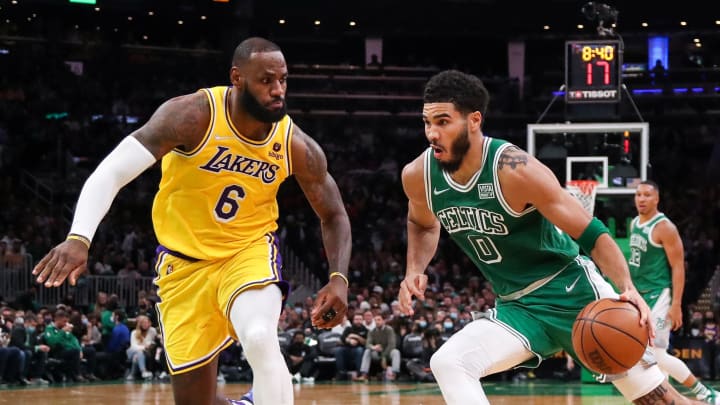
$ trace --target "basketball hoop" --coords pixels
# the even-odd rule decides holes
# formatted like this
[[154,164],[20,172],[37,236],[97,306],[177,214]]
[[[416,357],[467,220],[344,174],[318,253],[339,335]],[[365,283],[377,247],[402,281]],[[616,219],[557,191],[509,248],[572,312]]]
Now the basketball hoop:
[[593,215],[594,211],[598,181],[592,180],[571,180],[566,183],[566,188],[570,194],[574,196],[580,202],[587,212]]

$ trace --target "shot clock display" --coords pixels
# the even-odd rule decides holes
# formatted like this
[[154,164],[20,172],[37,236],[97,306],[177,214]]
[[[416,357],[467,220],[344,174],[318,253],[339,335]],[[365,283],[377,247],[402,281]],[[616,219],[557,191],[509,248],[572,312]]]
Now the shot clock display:
[[619,69],[622,65],[621,54],[618,41],[610,40],[597,40],[593,41],[566,41],[565,95],[567,103],[616,102],[620,101],[621,78]]

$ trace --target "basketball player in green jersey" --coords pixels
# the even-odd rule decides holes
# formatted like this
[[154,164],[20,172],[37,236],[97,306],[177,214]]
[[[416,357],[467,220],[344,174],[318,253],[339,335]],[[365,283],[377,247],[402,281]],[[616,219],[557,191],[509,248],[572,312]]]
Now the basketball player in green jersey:
[[685,280],[684,250],[681,238],[675,225],[662,213],[658,211],[659,195],[658,185],[651,181],[644,181],[636,188],[635,203],[638,214],[631,223],[631,232],[630,241],[631,255],[628,263],[632,279],[638,290],[651,308],[651,320],[656,332],[653,351],[660,368],[686,387],[699,399],[713,398],[718,395],[714,390],[699,382],[684,362],[668,353],[670,331],[679,329],[683,323],[681,306]]
[[[497,296],[495,308],[481,315],[450,338],[432,357],[431,366],[447,405],[488,404],[480,381],[482,377],[518,366],[535,367],[545,358],[563,349],[575,357],[570,331],[575,317],[586,304],[600,298],[618,296],[596,268],[594,262],[620,289],[622,299],[630,301],[640,309],[640,323],[649,327],[649,308],[632,283],[625,258],[600,221],[591,217],[575,199],[560,186],[553,173],[533,157],[508,142],[484,136],[481,129],[489,97],[483,83],[476,77],[456,71],[444,71],[431,78],[425,87],[423,117],[429,148],[402,170],[403,187],[409,199],[407,269],[399,291],[400,308],[406,314],[413,315],[413,295],[423,301],[427,282],[424,272],[437,247],[442,226],[491,283]],[[627,372],[610,379],[625,398],[638,404],[679,403],[699,403],[681,396],[667,381],[655,362],[650,350],[645,357]],[[579,247],[592,256],[593,261],[579,254]]]

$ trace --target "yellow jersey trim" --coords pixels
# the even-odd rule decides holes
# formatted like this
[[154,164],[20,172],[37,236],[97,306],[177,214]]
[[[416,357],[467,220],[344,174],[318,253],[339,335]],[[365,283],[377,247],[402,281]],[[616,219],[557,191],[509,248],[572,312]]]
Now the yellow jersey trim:
[[285,149],[287,157],[286,162],[286,169],[289,176],[293,174],[292,167],[292,139],[294,132],[294,122],[291,120],[289,120],[288,130],[285,139]]
[[272,124],[272,126],[265,138],[261,140],[255,140],[248,138],[241,133],[234,125],[231,119],[230,110],[230,101],[229,94],[232,87],[228,87],[225,92],[223,96],[224,100],[224,113],[226,121],[229,127],[235,135],[237,137],[242,141],[251,145],[256,146],[263,146],[267,145],[274,136],[275,132],[277,131],[278,125],[282,120],[282,119]]
[[[237,296],[244,291],[251,288],[258,288],[273,284],[277,284],[283,280],[281,275],[282,271],[279,265],[278,257],[281,253],[277,247],[276,236],[274,232],[267,234],[264,236],[267,241],[269,249],[270,249],[268,266],[270,271],[270,275],[263,279],[250,282],[241,285],[234,290],[231,294],[224,312],[227,318],[230,319],[230,312]],[[287,299],[286,298],[283,293],[283,300]]]
[[209,101],[210,111],[210,123],[202,140],[195,148],[187,152],[182,150],[178,148],[174,148],[173,151],[183,156],[189,157],[192,156],[202,149],[207,143],[214,128],[215,118],[215,113],[216,109],[213,95],[209,89],[203,88],[205,89],[201,89],[206,95]]
[[189,372],[195,370],[208,364],[214,360],[221,352],[231,346],[235,342],[232,337],[228,336],[222,344],[198,360],[193,362],[177,366],[171,363],[169,356],[168,359],[169,371],[171,375],[176,375]]

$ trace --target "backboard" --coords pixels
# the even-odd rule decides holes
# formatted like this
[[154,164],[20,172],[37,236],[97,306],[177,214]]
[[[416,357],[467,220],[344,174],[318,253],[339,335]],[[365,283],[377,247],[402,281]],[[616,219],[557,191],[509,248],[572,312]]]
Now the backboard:
[[599,182],[597,195],[631,195],[635,193],[635,187],[639,182],[647,179],[649,164],[649,124],[636,122],[618,123],[599,123],[590,123],[528,124],[527,129],[527,151],[553,170],[561,184],[565,185],[569,180],[582,179],[593,179]]
[[649,124],[636,122],[596,122],[586,123],[527,124],[527,152],[533,155],[553,171],[563,187],[571,180],[598,180],[596,201],[594,215],[601,219],[609,228],[621,247],[626,247],[630,219],[636,215],[633,197],[637,184],[651,176],[649,160]]

